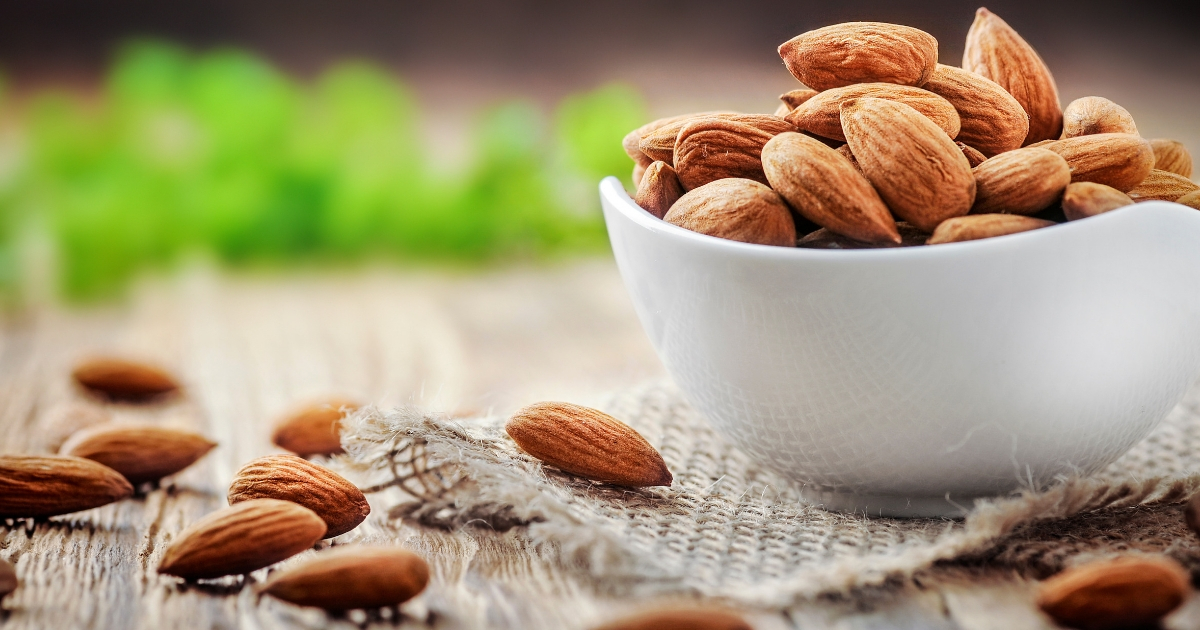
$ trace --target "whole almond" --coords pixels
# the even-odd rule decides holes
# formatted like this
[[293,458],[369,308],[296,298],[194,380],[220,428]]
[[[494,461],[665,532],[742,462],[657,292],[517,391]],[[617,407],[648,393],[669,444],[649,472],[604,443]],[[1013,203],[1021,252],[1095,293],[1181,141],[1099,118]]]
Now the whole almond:
[[593,628],[593,630],[753,630],[751,626],[736,613],[724,609],[692,606],[691,607],[669,608],[644,612]]
[[1077,220],[1090,217],[1133,204],[1134,200],[1124,193],[1109,186],[1092,182],[1078,182],[1071,184],[1067,187],[1062,200],[1062,206],[1064,213],[1068,220]]
[[973,147],[988,157],[1021,147],[1029,131],[1029,118],[1019,102],[997,83],[976,73],[939,63],[930,79],[921,87],[944,98],[954,107],[960,117],[960,130],[955,138]]
[[674,150],[673,166],[684,189],[690,190],[719,179],[742,178],[767,183],[762,169],[761,151],[766,142],[779,133],[796,130],[791,124],[781,118],[762,116],[755,120],[737,120],[714,117],[701,118],[690,121],[680,129]]
[[868,243],[849,238],[823,228],[810,233],[799,239],[796,246],[800,248],[815,249],[864,249],[921,246],[925,244],[930,235],[904,222],[900,222],[895,225],[901,237],[901,243]]
[[1072,169],[1072,182],[1088,181],[1105,184],[1124,192],[1132,189],[1149,175],[1154,163],[1154,154],[1148,141],[1138,136],[1127,134],[1097,134],[1064,139],[1044,145],[1043,147],[1064,157]]
[[783,133],[771,139],[762,150],[763,166],[771,186],[798,213],[809,220],[839,234],[864,242],[900,244],[901,239],[889,210],[868,180],[845,158],[815,139],[796,133]]
[[325,535],[325,524],[313,511],[291,502],[272,499],[259,499],[245,502],[211,513],[183,530],[166,549],[157,569],[159,573],[177,576],[188,580],[209,579],[230,575],[245,574],[278,562],[314,546]]
[[805,86],[820,91],[860,83],[884,82],[905,85],[923,85],[932,73],[937,60],[938,43],[932,35],[911,27],[877,22],[851,22],[828,26],[804,33],[782,44],[777,51],[788,69]]
[[780,95],[779,98],[782,102],[789,112],[793,110],[806,102],[819,93],[815,90],[802,88],[789,91]]
[[658,218],[662,218],[670,208],[685,192],[674,169],[664,162],[654,162],[646,171],[635,195],[635,201],[638,205]]
[[1035,214],[1058,201],[1071,180],[1070,166],[1060,155],[1044,148],[1022,148],[1003,153],[987,160],[973,170],[976,182],[976,197],[970,213],[976,214],[1005,213],[1027,215]]
[[324,401],[311,403],[293,410],[278,420],[273,430],[272,443],[299,456],[330,455],[343,452],[340,437],[341,420],[347,414],[355,410],[358,406],[356,402],[340,398],[332,398]]
[[0,518],[39,518],[71,513],[101,506],[132,496],[133,490],[131,484],[117,472],[99,463],[78,457],[55,456],[1,455],[0,460]]
[[831,89],[818,94],[789,114],[785,119],[799,129],[827,138],[845,141],[840,115],[842,103],[853,99],[866,97],[887,99],[908,105],[927,117],[953,139],[959,134],[960,126],[959,114],[949,101],[927,90],[915,87],[885,83],[866,83]]
[[1128,195],[1136,202],[1151,200],[1174,201],[1187,194],[1200,190],[1200,186],[1183,176],[1166,171],[1154,169],[1143,181],[1128,191]]
[[1200,210],[1200,191],[1190,193],[1179,198],[1175,202],[1192,208]]
[[1094,562],[1065,570],[1042,583],[1037,600],[1038,606],[1060,625],[1087,630],[1102,630],[1151,626],[1180,605],[1190,590],[1188,574],[1177,562],[1164,557],[1146,557]]
[[[687,123],[698,118],[714,117],[738,120],[752,124],[761,117],[766,116],[761,114],[743,114],[734,112],[714,111],[689,114],[663,119],[657,122],[667,121],[662,124],[643,133],[639,138],[638,148],[644,158],[644,162],[647,167],[654,161],[662,161],[673,166],[674,152],[675,145],[679,130]],[[646,127],[634,131],[631,135]]]
[[930,120],[905,104],[882,99],[865,98],[848,101],[842,105],[842,121],[848,142],[864,173],[893,214],[922,230],[931,231],[946,219],[966,214],[972,206],[975,195],[975,180],[966,157],[950,138]]
[[699,233],[741,242],[781,246],[793,246],[796,239],[796,228],[790,210],[782,197],[766,185],[747,179],[721,179],[694,189],[680,197],[663,218],[666,222]]
[[237,474],[229,489],[228,500],[231,505],[251,500],[268,498],[294,502],[311,510],[323,520],[327,528],[323,537],[331,538],[352,530],[369,515],[370,507],[362,492],[346,479],[331,470],[315,464],[294,455],[270,455],[250,461]]
[[1038,54],[1021,36],[999,17],[984,8],[979,8],[967,37],[962,68],[980,75],[997,83],[1014,97],[1029,116],[1029,131],[1023,143],[1027,145],[1041,140],[1058,138],[1062,130],[1062,113],[1056,84],[1048,68]]
[[1182,143],[1168,139],[1151,139],[1150,143],[1155,155],[1154,169],[1167,171],[1190,178],[1193,172],[1193,165],[1191,156]]
[[1055,222],[1026,216],[1007,214],[976,214],[967,216],[952,218],[945,221],[935,229],[927,244],[931,245],[976,240],[1018,233],[1055,225]]
[[593,480],[631,487],[670,486],[672,476],[661,456],[643,437],[626,424],[598,410],[563,402],[542,402],[520,409],[507,423],[505,430],[521,449],[535,458],[569,473]]
[[143,401],[177,391],[179,387],[178,382],[168,373],[154,366],[118,358],[102,357],[83,361],[76,366],[72,374],[75,380],[82,386],[91,392],[103,395],[115,400],[132,401]]
[[336,611],[394,606],[410,600],[424,590],[428,583],[430,575],[427,563],[418,555],[404,548],[354,545],[340,545],[321,552],[297,565],[288,567],[272,574],[260,591],[296,605],[316,607]]
[[1104,133],[1116,133],[1137,134],[1137,128],[1131,115],[1126,109],[1103,97],[1090,96],[1077,99],[1068,104],[1063,111],[1063,128],[1062,137],[1067,138]]
[[972,147],[960,141],[956,141],[956,144],[967,159],[971,168],[975,168],[984,162],[987,158],[983,153]]
[[110,423],[87,428],[72,435],[61,447],[60,454],[81,457],[100,463],[120,473],[133,485],[158,480],[178,472],[189,466],[215,447],[215,443],[198,434],[154,425],[126,423]]
[[4,559],[0,559],[0,599],[1,599],[18,588],[19,583],[15,569],[11,563]]

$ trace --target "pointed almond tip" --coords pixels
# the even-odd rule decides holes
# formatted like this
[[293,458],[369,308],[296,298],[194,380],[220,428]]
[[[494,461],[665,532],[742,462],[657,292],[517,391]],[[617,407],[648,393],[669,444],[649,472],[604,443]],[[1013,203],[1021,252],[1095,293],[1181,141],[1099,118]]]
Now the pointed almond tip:
[[981,7],[977,9],[976,16],[982,18],[990,17],[994,14],[985,7]]

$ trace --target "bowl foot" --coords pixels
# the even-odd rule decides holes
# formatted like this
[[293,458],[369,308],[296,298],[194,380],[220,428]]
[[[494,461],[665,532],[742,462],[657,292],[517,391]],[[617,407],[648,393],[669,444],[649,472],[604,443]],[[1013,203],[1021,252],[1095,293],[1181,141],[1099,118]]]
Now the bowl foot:
[[867,495],[806,489],[802,494],[804,502],[815,507],[831,511],[866,515],[870,517],[915,518],[963,518],[974,505],[975,497],[966,498],[947,495],[939,497],[918,496],[912,497],[889,495]]

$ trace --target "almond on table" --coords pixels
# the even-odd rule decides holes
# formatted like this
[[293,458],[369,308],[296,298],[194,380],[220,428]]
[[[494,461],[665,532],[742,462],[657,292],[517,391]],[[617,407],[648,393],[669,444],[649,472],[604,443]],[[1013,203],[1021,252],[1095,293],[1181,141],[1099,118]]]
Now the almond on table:
[[201,435],[181,430],[146,424],[124,423],[110,423],[82,429],[71,436],[61,447],[60,454],[81,457],[100,463],[118,472],[134,485],[158,480],[181,471],[208,453],[216,444]]
[[1100,630],[1152,626],[1180,605],[1190,590],[1190,581],[1185,570],[1174,561],[1164,557],[1128,557],[1109,561],[1098,561],[1067,569],[1045,581],[1041,586],[1037,602],[1039,607],[1058,623],[1069,627]]
[[178,391],[180,387],[177,380],[167,372],[155,366],[119,358],[107,357],[99,357],[83,361],[74,368],[72,375],[77,383],[91,392],[106,396],[114,400],[133,402],[143,402]]
[[358,545],[340,545],[324,551],[297,565],[288,567],[273,574],[260,591],[296,605],[316,607],[335,611],[392,606],[406,602],[422,592],[428,584],[430,576],[428,564],[418,555],[404,548]]
[[357,409],[358,403],[340,398],[333,398],[327,400],[306,405],[287,414],[276,423],[272,437],[272,442],[282,448],[301,456],[324,455],[331,455],[343,452],[340,437],[341,420],[347,414]]
[[97,462],[79,457],[65,456],[0,455],[0,518],[40,518],[71,513],[102,506],[129,497],[133,494],[133,487],[120,473]]
[[290,501],[310,509],[322,519],[327,527],[323,537],[331,538],[352,530],[370,515],[370,506],[362,492],[345,478],[333,471],[293,455],[270,455],[248,462],[237,474],[228,492],[228,500],[231,505],[258,499],[274,499]]

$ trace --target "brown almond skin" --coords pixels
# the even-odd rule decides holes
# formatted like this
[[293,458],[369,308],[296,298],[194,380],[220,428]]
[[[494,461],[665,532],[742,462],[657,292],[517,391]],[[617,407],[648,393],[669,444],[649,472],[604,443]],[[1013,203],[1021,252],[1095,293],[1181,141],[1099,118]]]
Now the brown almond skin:
[[19,584],[14,566],[6,560],[0,558],[0,599],[2,599],[11,592],[15,591]]
[[774,137],[765,146],[762,152],[763,166],[771,186],[801,216],[836,233],[864,242],[900,244],[901,239],[889,210],[867,179],[845,158],[819,141],[798,133],[785,133]]
[[950,138],[930,120],[907,105],[883,99],[864,98],[847,101],[842,107],[843,126],[851,149],[866,176],[893,214],[922,230],[931,231],[947,218],[965,215],[971,208],[975,195],[975,180],[966,157]]
[[642,208],[661,219],[671,207],[685,192],[674,169],[664,162],[659,161],[651,164],[644,175],[642,181],[637,190],[634,200]]
[[793,110],[806,102],[810,99],[818,94],[816,90],[804,88],[789,91],[779,96],[780,99],[789,112]]
[[1026,216],[1009,214],[979,214],[948,219],[936,228],[926,244],[931,245],[976,240],[1018,233],[1055,225],[1053,221],[1045,220]]
[[327,527],[324,537],[331,538],[352,530],[370,514],[370,506],[362,492],[350,482],[333,471],[293,455],[270,455],[250,461],[237,473],[228,493],[228,502],[233,505],[250,500],[268,498],[294,502],[311,510],[322,518]]
[[1150,143],[1155,155],[1155,169],[1171,172],[1189,178],[1193,176],[1193,164],[1191,156],[1182,143],[1168,139],[1151,139]]
[[592,480],[630,487],[669,486],[672,482],[672,476],[661,456],[643,437],[626,424],[598,410],[563,402],[543,402],[528,406],[518,411],[506,424],[506,432],[520,448],[535,458],[569,473]]
[[843,250],[903,247],[920,246],[925,244],[930,235],[904,222],[900,222],[895,225],[901,237],[901,243],[868,243],[849,238],[823,228],[810,233],[801,238],[797,242],[797,248]]
[[1077,182],[1069,185],[1063,195],[1062,204],[1063,211],[1068,220],[1072,221],[1090,217],[1133,204],[1134,200],[1124,193],[1109,186],[1092,182]]
[[1127,134],[1097,134],[1059,140],[1043,146],[1047,149],[1053,151],[1064,157],[1072,169],[1072,182],[1088,181],[1105,184],[1123,192],[1127,192],[1143,181],[1151,172],[1154,162],[1154,154],[1149,142],[1138,136]]
[[780,118],[763,116],[753,120],[737,120],[712,117],[692,120],[680,129],[674,151],[673,166],[684,189],[690,190],[719,179],[742,178],[767,183],[762,169],[761,154],[763,145],[777,134],[795,130],[791,124]]
[[[743,114],[734,112],[715,111],[689,114],[663,119],[656,122],[667,121],[661,125],[647,131],[640,136],[638,148],[644,159],[644,163],[647,167],[654,161],[663,161],[674,167],[674,149],[679,130],[688,122],[695,119],[709,117],[725,118],[752,122],[764,114]],[[646,128],[645,126],[630,134]]]
[[960,141],[956,141],[956,144],[963,153],[972,169],[973,169],[983,163],[987,158],[983,153],[972,147]]
[[1111,561],[1098,561],[1064,570],[1041,584],[1037,601],[1039,607],[1060,625],[1085,630],[1108,630],[1151,626],[1180,606],[1190,589],[1187,573],[1178,563],[1165,557],[1130,557]]
[[272,443],[299,456],[328,455],[342,453],[343,449],[340,440],[341,418],[359,408],[356,402],[340,398],[332,398],[327,400],[308,404],[290,412],[278,420],[272,433]]
[[1131,115],[1126,109],[1103,97],[1090,96],[1077,99],[1068,104],[1063,111],[1063,128],[1062,137],[1067,138],[1104,133],[1116,133],[1137,134],[1137,128]]
[[1048,67],[1033,48],[1003,20],[985,8],[980,8],[968,33],[964,52],[963,69],[980,75],[998,84],[1013,96],[1029,116],[1029,130],[1023,144],[1028,145],[1042,140],[1059,138],[1062,131],[1062,113],[1056,84]]
[[1179,198],[1175,202],[1192,208],[1200,210],[1200,191],[1190,193]]
[[100,463],[120,473],[133,485],[159,480],[187,468],[217,445],[200,434],[180,430],[144,424],[122,423],[110,423],[81,430],[72,435],[61,447],[60,454],[81,457]]
[[1143,181],[1128,191],[1128,195],[1136,202],[1152,200],[1173,201],[1193,192],[1200,190],[1200,186],[1184,176],[1161,170],[1154,169]]
[[960,126],[956,139],[973,147],[988,157],[1021,147],[1029,131],[1029,119],[1021,104],[1000,85],[978,74],[947,65],[938,64],[930,79],[921,87],[946,99],[959,114]]
[[340,545],[318,553],[310,559],[272,574],[260,591],[295,605],[315,607],[333,611],[376,608],[401,604],[413,598],[424,590],[429,582],[430,574],[428,565],[420,556],[406,549],[395,547]]
[[315,545],[325,533],[325,524],[313,511],[291,502],[272,499],[259,499],[245,502],[211,513],[183,530],[166,549],[158,567],[158,572],[190,580],[209,579],[252,572],[288,558]]
[[666,222],[699,233],[741,242],[777,246],[795,246],[796,230],[791,211],[782,197],[766,185],[753,180],[733,178],[718,180],[692,190],[681,197],[663,217]]
[[72,374],[76,382],[89,391],[116,400],[134,402],[145,401],[177,391],[179,387],[177,380],[165,371],[153,366],[123,359],[108,357],[101,357],[83,361],[76,366]]
[[860,83],[880,82],[919,86],[928,80],[937,62],[938,44],[933,36],[912,27],[878,22],[851,22],[832,25],[804,33],[782,44],[777,51],[789,71],[805,86],[820,91]]
[[2,455],[0,459],[0,518],[41,518],[71,513],[102,506],[132,496],[133,486],[117,472],[99,463],[78,457],[63,456]]
[[883,83],[866,83],[831,89],[818,94],[789,114],[785,119],[800,130],[836,140],[845,141],[840,115],[842,103],[852,99],[865,97],[886,99],[907,104],[931,120],[952,139],[960,133],[960,121],[958,113],[949,101],[929,91],[916,87]]
[[1025,215],[1035,214],[1057,202],[1071,181],[1070,167],[1060,155],[1043,148],[1024,148],[1003,153],[987,160],[973,170],[976,181],[976,198],[971,210],[972,214],[1007,213]]
[[668,608],[641,613],[593,628],[593,630],[753,630],[751,626],[737,614],[727,610],[692,606],[685,608]]

